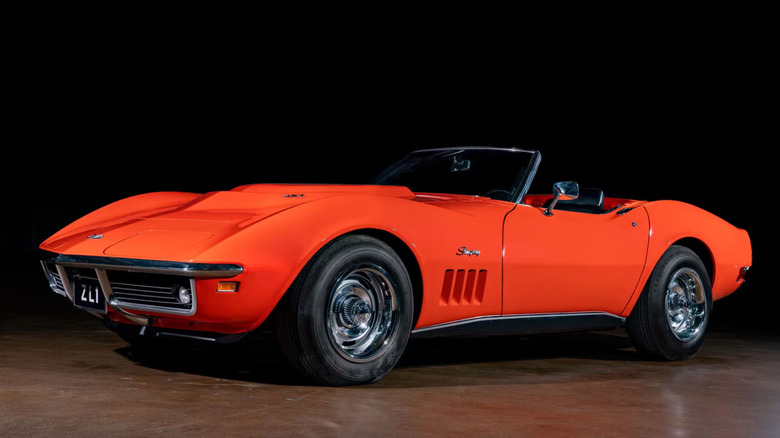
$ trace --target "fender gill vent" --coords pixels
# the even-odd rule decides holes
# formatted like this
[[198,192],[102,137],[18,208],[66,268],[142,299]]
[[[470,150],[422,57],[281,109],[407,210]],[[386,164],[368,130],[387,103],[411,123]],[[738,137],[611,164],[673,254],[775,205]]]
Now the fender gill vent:
[[446,270],[439,303],[441,306],[454,305],[481,305],[484,295],[487,274],[487,270]]

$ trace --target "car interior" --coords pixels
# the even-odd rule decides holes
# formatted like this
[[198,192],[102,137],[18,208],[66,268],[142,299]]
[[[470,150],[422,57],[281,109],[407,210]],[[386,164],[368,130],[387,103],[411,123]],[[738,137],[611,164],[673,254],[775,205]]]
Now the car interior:
[[[605,197],[603,191],[599,189],[587,188],[580,188],[578,198],[573,200],[559,200],[552,211],[558,210],[592,214],[602,214],[610,212],[620,207],[636,201],[630,199]],[[553,196],[549,194],[544,195],[534,194],[529,194],[524,197],[522,203],[528,205],[540,208],[547,208],[553,200]]]
[[[569,211],[587,213],[599,214],[604,212],[604,194],[602,190],[590,188],[580,188],[579,195],[576,199],[568,200],[561,200],[556,204],[555,209]],[[547,209],[553,199],[548,199],[542,206]]]

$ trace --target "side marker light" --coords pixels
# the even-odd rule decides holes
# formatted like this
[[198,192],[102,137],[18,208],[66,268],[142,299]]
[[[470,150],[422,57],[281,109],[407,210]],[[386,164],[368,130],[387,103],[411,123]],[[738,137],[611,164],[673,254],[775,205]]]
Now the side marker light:
[[217,292],[238,292],[239,284],[239,282],[225,281],[219,281],[217,287]]

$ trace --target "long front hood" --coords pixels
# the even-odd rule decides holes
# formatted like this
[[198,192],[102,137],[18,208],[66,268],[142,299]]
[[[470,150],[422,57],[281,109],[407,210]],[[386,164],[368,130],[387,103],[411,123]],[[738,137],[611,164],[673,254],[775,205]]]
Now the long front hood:
[[[57,233],[42,244],[41,249],[66,254],[119,257],[156,260],[188,261],[227,238],[264,219],[299,205],[327,197],[356,193],[384,196],[413,197],[409,189],[398,187],[319,185],[292,185],[266,184],[262,185],[243,186],[228,192],[214,192],[203,195],[191,194],[148,194],[118,202],[95,212]],[[171,200],[166,203],[160,200],[163,196]]]

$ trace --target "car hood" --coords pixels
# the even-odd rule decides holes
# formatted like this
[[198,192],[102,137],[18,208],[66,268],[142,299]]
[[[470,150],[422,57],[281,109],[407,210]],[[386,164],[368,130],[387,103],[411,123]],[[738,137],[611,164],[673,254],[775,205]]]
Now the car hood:
[[217,243],[264,219],[300,205],[329,197],[348,195],[363,195],[411,198],[416,197],[408,188],[393,186],[270,184],[240,186],[230,191],[213,192],[196,196],[183,204],[161,208],[141,209],[126,212],[120,216],[90,221],[89,225],[53,235],[41,247],[59,253],[85,255],[180,261],[188,261]]

